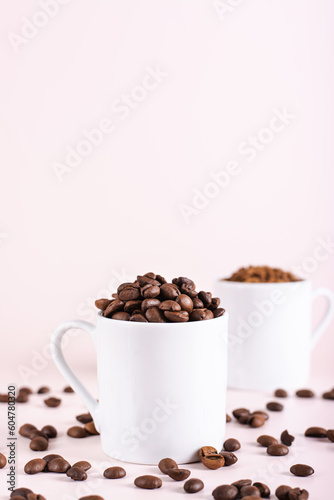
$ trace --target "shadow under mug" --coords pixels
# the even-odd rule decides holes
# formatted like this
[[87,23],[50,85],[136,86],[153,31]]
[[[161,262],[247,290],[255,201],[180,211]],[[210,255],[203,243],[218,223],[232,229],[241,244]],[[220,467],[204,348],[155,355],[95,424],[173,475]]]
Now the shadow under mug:
[[[228,315],[205,321],[186,323],[143,323],[114,320],[103,317],[99,312],[96,327],[84,321],[70,321],[59,326],[53,334],[51,341],[51,352],[58,369],[84,402],[93,417],[95,425],[101,436],[102,447],[107,455],[123,461],[144,464],[157,464],[162,458],[170,456],[179,463],[198,461],[198,450],[207,443],[220,449],[224,441],[225,427],[226,374],[227,366],[227,337]],[[99,402],[94,399],[68,366],[61,351],[61,340],[66,331],[74,328],[84,330],[92,337],[97,351]]]
[[[311,280],[279,283],[253,283],[225,281],[216,282],[216,294],[220,297],[229,313],[228,356],[228,387],[253,390],[271,390],[281,387],[288,389],[303,388],[308,382],[312,349],[329,324],[333,316],[334,293],[324,287],[312,291]],[[311,318],[313,300],[321,295],[327,298],[328,307],[321,322],[312,334],[312,323]]]

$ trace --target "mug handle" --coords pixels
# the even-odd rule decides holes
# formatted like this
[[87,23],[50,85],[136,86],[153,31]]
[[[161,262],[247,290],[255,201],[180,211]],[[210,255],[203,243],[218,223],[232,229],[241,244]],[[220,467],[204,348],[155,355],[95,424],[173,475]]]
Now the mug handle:
[[64,357],[61,345],[61,340],[66,332],[71,329],[81,329],[88,333],[92,338],[95,344],[95,327],[91,324],[85,321],[79,320],[73,320],[62,324],[53,332],[51,339],[51,353],[55,363],[60,372],[83,401],[91,414],[94,421],[95,426],[98,431],[100,431],[100,427],[98,413],[99,404],[98,403],[79,380],[70,368]]
[[327,298],[327,308],[323,318],[320,323],[316,328],[311,337],[311,348],[313,349],[330,323],[333,317],[334,309],[334,293],[330,289],[324,288],[316,288],[312,293],[312,300],[314,300],[320,296],[323,296]]

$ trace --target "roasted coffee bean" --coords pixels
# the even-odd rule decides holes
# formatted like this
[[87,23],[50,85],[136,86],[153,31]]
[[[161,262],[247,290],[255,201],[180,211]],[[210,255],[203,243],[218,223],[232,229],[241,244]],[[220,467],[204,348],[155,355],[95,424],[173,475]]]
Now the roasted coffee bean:
[[288,397],[288,394],[286,390],[282,389],[277,389],[274,393],[274,395],[275,397],[284,398]]
[[60,457],[56,458],[48,462],[47,466],[47,470],[50,472],[60,473],[64,473],[71,468],[71,466],[64,458]]
[[27,498],[27,495],[33,493],[32,490],[29,489],[24,487],[20,487],[22,488],[18,488],[12,491],[10,495],[10,498],[16,497],[20,497]]
[[8,403],[8,398],[9,400],[8,394],[0,394],[0,402],[4,403]]
[[169,458],[165,458],[161,460],[160,461],[158,465],[158,466],[160,470],[163,474],[167,474],[169,470],[174,469],[178,469],[178,465],[173,459]]
[[83,414],[77,415],[76,418],[78,421],[85,424],[86,423],[93,421],[92,417],[90,413],[85,413]]
[[43,457],[43,459],[47,464],[52,460],[56,458],[64,458],[60,455],[56,454],[49,454]]
[[104,298],[102,298],[95,301],[95,306],[102,311],[104,311],[109,305],[112,301],[108,299]]
[[213,314],[215,319],[216,318],[223,316],[225,312],[225,309],[223,308],[216,308],[218,309],[214,309]]
[[104,500],[104,498],[98,495],[87,495],[89,496],[80,497],[79,500]]
[[0,453],[0,469],[2,469],[6,466],[7,462],[7,459],[4,454]]
[[26,393],[29,397],[29,395],[33,394],[33,392],[31,388],[27,387],[23,387],[19,389],[19,393]]
[[27,500],[46,500],[44,496],[40,494],[31,493],[27,495]]
[[40,436],[32,439],[29,446],[31,450],[36,451],[43,451],[47,449],[48,447],[48,440],[43,437],[41,437]]
[[190,471],[186,469],[182,469],[176,468],[178,469],[169,469],[167,473],[167,475],[176,481],[182,481],[186,480],[189,476],[190,475]]
[[39,388],[37,392],[37,394],[44,394],[50,392],[50,388],[46,386],[43,386]]
[[252,484],[252,480],[248,479],[244,479],[233,482],[232,485],[239,489],[240,490],[242,487],[251,485]]
[[292,488],[290,486],[284,485],[278,486],[275,492],[276,497],[280,500],[289,500],[289,492]]
[[126,472],[124,468],[117,466],[113,466],[115,467],[110,467],[105,470],[103,474],[105,478],[110,479],[117,479],[122,478],[126,476]]
[[157,285],[157,286],[161,285],[160,281],[149,276],[143,275],[145,276],[137,276],[137,281],[140,287],[143,287],[148,284],[153,285]]
[[293,441],[295,440],[295,437],[289,434],[287,430],[286,430],[282,432],[280,438],[282,443],[287,446],[291,446]]
[[61,399],[55,397],[51,397],[49,398],[44,400],[45,405],[49,407],[58,407],[61,403]]
[[289,490],[288,495],[289,500],[306,500],[309,498],[309,494],[307,490],[303,489],[302,491],[299,487]]
[[26,497],[20,496],[21,495],[16,495],[12,497],[9,497],[13,500],[26,500]]
[[130,316],[130,320],[128,321],[137,322],[142,322],[147,323],[148,321],[143,314],[139,313],[135,313]]
[[260,491],[254,486],[243,486],[240,490],[240,494],[241,498],[251,496],[260,497]]
[[29,435],[29,439],[33,439],[37,437],[42,437],[48,440],[49,439],[46,433],[42,431],[37,429],[32,429]]
[[225,485],[221,485],[215,488],[212,493],[214,500],[233,500],[237,498],[239,494],[239,491],[235,486],[226,484]]
[[120,286],[117,292],[118,294],[119,301],[138,300],[141,294],[139,284],[137,287],[134,283],[130,283],[125,286],[120,290]]
[[[247,422],[252,428],[257,428],[262,426],[265,424],[266,418],[264,415],[258,414],[253,414],[248,417]],[[240,423],[242,423],[243,416],[239,420]]]
[[74,393],[74,391],[72,387],[70,386],[66,386],[63,390],[63,392],[68,393]]
[[269,498],[270,496],[270,491],[269,487],[265,484],[260,482],[254,482],[253,485],[255,487],[258,489],[262,498]]
[[149,273],[145,273],[144,276],[145,277],[147,277],[155,280],[157,279],[155,273],[151,272],[147,272]]
[[198,297],[203,303],[205,308],[207,308],[211,305],[212,301],[212,294],[209,292],[201,291],[198,293]]
[[136,310],[140,310],[141,308],[142,301],[140,300],[129,300],[131,301],[127,301],[124,306],[124,312],[130,313],[131,314]]
[[215,470],[225,465],[225,459],[222,455],[218,453],[216,449],[210,446],[204,446],[206,447],[202,447],[199,451],[199,456],[200,460],[207,468]]
[[196,493],[200,491],[204,488],[204,484],[202,480],[196,478],[192,478],[192,479],[187,480],[184,485],[184,488],[185,492],[190,493]]
[[16,402],[19,403],[24,403],[28,402],[29,398],[29,395],[27,393],[23,392],[21,393],[19,392],[15,399]]
[[213,312],[207,309],[194,309],[190,315],[189,319],[191,320],[189,321],[200,321],[212,319],[214,318]]
[[290,467],[290,472],[295,475],[297,476],[304,477],[312,475],[314,473],[314,469],[310,466],[305,464],[296,464]]
[[331,430],[327,430],[326,435],[328,439],[332,442],[334,442],[334,429],[329,429]]
[[177,301],[171,300],[166,300],[160,303],[159,309],[163,311],[181,311],[181,306]]
[[274,437],[267,435],[262,435],[257,438],[257,442],[262,445],[262,446],[267,447],[274,444],[278,444],[278,442]]
[[312,390],[306,389],[302,389],[297,391],[296,392],[296,396],[302,398],[310,398],[314,397],[314,392]]
[[239,449],[240,449],[241,446],[239,441],[238,440],[233,438],[230,438],[224,441],[223,447],[225,451],[235,451]]
[[37,459],[30,460],[25,466],[23,471],[27,474],[35,474],[43,471],[48,463],[45,460],[37,458]]
[[162,487],[162,483],[161,479],[155,476],[151,475],[144,475],[136,478],[134,482],[135,486],[136,486],[143,489],[154,489]]
[[191,313],[193,309],[193,301],[189,296],[185,294],[180,294],[182,295],[177,296],[175,300],[176,303],[180,305],[181,309],[186,312]]
[[169,321],[174,322],[187,322],[189,319],[189,313],[185,311],[164,311],[164,315]]
[[125,321],[129,321],[130,319],[130,314],[123,311],[119,311],[115,313],[111,316],[111,319]]
[[160,286],[148,284],[141,289],[141,294],[144,299],[149,298],[155,298],[159,296],[160,294]]
[[160,286],[160,293],[163,300],[171,300],[175,299],[179,294],[180,296],[180,291],[176,285],[168,283],[166,283]]
[[165,323],[166,321],[166,319],[163,312],[156,307],[152,307],[148,309],[147,309],[145,313],[145,315],[147,319],[149,322],[160,323]]
[[289,448],[286,446],[282,444],[272,444],[267,447],[267,453],[272,456],[283,456],[288,454],[289,452]]
[[224,450],[220,451],[219,455],[223,457],[225,461],[225,466],[230,466],[236,463],[238,460],[237,456],[232,452],[222,451]]
[[269,402],[268,404],[267,402],[266,408],[270,411],[276,411],[274,412],[282,411],[283,409],[283,405],[277,402]]
[[144,313],[147,309],[154,307],[158,307],[159,308],[161,303],[160,300],[156,299],[146,299],[142,301],[141,305],[141,309]]
[[231,419],[230,415],[226,414],[226,423],[231,422],[232,419]]
[[74,438],[84,438],[88,436],[89,435],[86,429],[82,427],[77,426],[73,426],[67,430],[67,435]]
[[94,423],[93,421],[85,424],[84,428],[89,434],[94,435],[99,435],[99,433],[96,428]]
[[195,288],[195,283],[190,279],[186,277],[177,277],[179,278],[174,278],[171,282],[179,287],[180,287],[185,284],[186,285],[191,289],[194,290]]
[[220,304],[220,299],[218,297],[214,297],[213,299],[212,297],[211,303],[209,308],[214,311],[214,310],[218,308]]
[[192,299],[193,303],[193,308],[196,309],[202,309],[204,308],[204,304],[203,303],[198,297],[195,297]]
[[73,464],[72,467],[82,468],[85,472],[86,471],[90,469],[91,469],[91,464],[87,461],[81,460],[83,461],[79,461]]
[[156,280],[159,281],[160,285],[161,284],[167,283],[166,279],[160,275],[156,275]]
[[327,433],[326,429],[319,427],[309,427],[305,432],[305,436],[310,437],[321,438],[325,438],[327,437]]
[[322,394],[322,398],[325,399],[330,400],[334,400],[334,388]]
[[238,408],[234,410],[233,410],[232,414],[238,421],[240,417],[246,415],[250,415],[250,411],[248,409],[244,408]]
[[73,466],[67,470],[66,475],[72,479],[76,481],[82,481],[87,479],[87,475],[85,471],[82,468],[78,467],[73,467]]
[[116,299],[110,302],[110,303],[104,311],[104,316],[107,317],[111,317],[117,312],[122,311],[124,307],[124,303],[122,300]]
[[50,425],[46,425],[40,430],[50,439],[56,438],[57,434],[57,430],[52,426]]
[[32,431],[36,431],[38,429],[33,425],[28,423],[22,425],[19,430],[19,434],[24,437],[30,438]]
[[230,277],[225,280],[228,281],[251,282],[272,282],[270,283],[300,281],[297,277],[290,273],[277,268],[272,268],[268,266],[250,266],[247,268],[241,268]]
[[185,294],[189,296],[189,297],[193,299],[196,297],[197,297],[197,291],[190,286],[184,283],[185,284],[182,284],[180,288],[181,294]]
[[242,496],[243,500],[258,500],[259,498],[259,496],[257,495],[248,495],[244,497],[243,498]]
[[258,415],[263,416],[267,421],[269,418],[269,414],[266,412],[261,410],[257,410],[251,413],[253,414],[250,415]]

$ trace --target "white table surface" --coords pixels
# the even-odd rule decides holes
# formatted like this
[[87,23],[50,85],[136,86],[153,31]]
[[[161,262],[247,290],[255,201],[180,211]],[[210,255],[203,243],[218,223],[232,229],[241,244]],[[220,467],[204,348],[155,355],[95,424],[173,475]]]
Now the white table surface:
[[[186,497],[183,487],[183,482],[176,482],[166,476],[162,475],[157,467],[121,463],[106,456],[101,448],[99,435],[80,440],[68,437],[65,433],[69,427],[78,424],[74,416],[87,411],[76,394],[64,394],[58,379],[57,388],[52,381],[45,379],[39,385],[50,385],[54,390],[47,395],[31,395],[29,403],[17,405],[17,426],[29,422],[40,428],[47,424],[54,425],[58,431],[58,437],[50,442],[48,450],[44,452],[35,452],[29,449],[29,439],[17,436],[18,468],[17,485],[27,487],[51,500],[77,500],[82,496],[95,493],[107,499],[165,499]],[[202,479],[205,485],[204,489],[193,497],[199,500],[212,498],[211,493],[216,486],[229,483],[244,478],[265,482],[271,489],[271,498],[275,498],[274,491],[278,485],[283,484],[307,489],[310,494],[310,499],[323,500],[331,498],[334,473],[334,444],[325,439],[304,438],[304,431],[311,426],[321,426],[327,428],[334,428],[334,401],[321,399],[321,393],[331,388],[332,384],[327,381],[327,385],[323,382],[309,386],[317,391],[317,396],[312,399],[301,399],[294,396],[278,400],[284,404],[284,410],[278,413],[270,412],[270,418],[263,427],[255,429],[241,425],[234,419],[226,426],[226,438],[232,437],[241,441],[241,449],[237,451],[238,461],[235,465],[217,470],[207,470],[200,462],[186,466],[191,470],[191,477]],[[34,475],[26,475],[23,470],[25,463],[33,458],[41,457],[50,453],[56,453],[61,455],[71,463],[81,460],[88,460],[92,465],[92,469],[88,471],[88,479],[83,482],[75,482],[63,474],[41,473]],[[267,456],[266,449],[255,443],[259,434],[269,434],[278,438],[285,428],[296,437],[288,456],[280,457]],[[232,410],[238,407],[246,407],[252,410],[265,409],[266,402],[274,399],[271,394],[257,393],[229,390],[227,398],[227,411],[231,414]],[[144,474],[153,474],[162,478],[163,485],[160,489],[149,491],[136,488],[133,483],[135,478]],[[7,421],[7,405],[0,402],[0,451],[6,455]],[[310,464],[315,470],[314,475],[306,478],[296,477],[289,472],[290,466],[296,463]],[[110,480],[103,478],[103,470],[114,465],[121,465],[126,469],[127,475],[124,479]],[[8,466],[0,471],[0,499],[9,498],[6,482]],[[44,405],[43,399],[52,395],[62,398],[62,404],[57,408],[49,408]],[[6,389],[1,386],[1,393]]]

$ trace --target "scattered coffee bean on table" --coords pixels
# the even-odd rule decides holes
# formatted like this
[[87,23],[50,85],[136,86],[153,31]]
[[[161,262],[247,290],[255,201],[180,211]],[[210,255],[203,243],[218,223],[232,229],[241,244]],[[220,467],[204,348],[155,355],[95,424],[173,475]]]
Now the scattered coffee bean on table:
[[257,442],[262,445],[262,446],[267,447],[274,444],[278,444],[278,441],[274,437],[267,435],[262,435],[257,438]]
[[31,450],[36,451],[45,451],[48,447],[48,440],[43,437],[42,437],[39,436],[32,439],[29,446]]
[[45,456],[44,455],[43,459],[47,464],[52,460],[56,458],[60,458],[64,459],[63,458],[61,455],[55,454],[49,454]]
[[27,474],[35,474],[43,471],[48,463],[45,460],[37,458],[37,459],[30,460],[25,466],[23,471]]
[[305,464],[296,464],[290,467],[290,472],[296,476],[305,477],[312,475],[314,473],[314,469],[310,466]]
[[252,484],[252,480],[250,479],[243,479],[236,481],[231,484],[240,490],[242,487],[251,485]]
[[83,438],[88,437],[89,434],[88,433],[84,427],[77,426],[73,426],[67,430],[67,435],[74,438]]
[[135,486],[136,486],[143,489],[154,489],[159,488],[162,486],[162,482],[160,478],[152,475],[144,475],[136,478],[134,481]]
[[214,498],[214,500],[233,500],[237,498],[239,494],[239,490],[235,486],[227,484],[225,484],[217,487],[213,490],[212,495]]
[[239,441],[238,440],[233,438],[230,438],[224,441],[223,447],[225,451],[232,451],[232,452],[240,449],[241,446]]
[[49,407],[58,407],[61,403],[61,399],[55,397],[51,397],[44,400],[45,405]]
[[52,439],[57,437],[57,431],[54,427],[50,425],[46,425],[40,430],[50,439]]
[[226,414],[226,423],[231,422],[232,419],[231,419],[230,415]]
[[293,442],[295,439],[295,437],[289,434],[287,430],[284,430],[281,434],[280,438],[282,443],[287,446],[291,446]]
[[274,395],[275,397],[284,398],[288,397],[288,394],[286,390],[282,389],[277,389],[274,393]]
[[0,453],[0,469],[2,469],[6,466],[7,462],[7,459],[4,454]]
[[89,422],[84,425],[84,428],[89,434],[94,435],[99,435],[99,433],[96,429],[95,425],[93,421]]
[[288,494],[291,489],[292,489],[290,486],[286,485],[282,485],[278,486],[275,492],[276,497],[280,500],[289,500],[289,496]]
[[192,493],[190,494],[196,493],[200,491],[204,488],[204,484],[202,480],[196,478],[192,478],[192,479],[187,480],[184,485],[184,490],[188,493]]
[[66,386],[63,390],[64,393],[74,393],[74,391],[71,386]]
[[168,474],[169,470],[174,469],[178,469],[178,465],[173,459],[169,458],[165,458],[161,460],[160,461],[158,465],[158,466],[160,470],[163,474]]
[[189,476],[190,475],[190,471],[187,469],[183,469],[177,468],[179,469],[170,469],[167,473],[169,477],[176,481],[182,481],[186,480]]
[[288,499],[291,500],[306,500],[309,498],[309,494],[307,490],[303,489],[301,491],[301,489],[297,487],[297,488],[290,489],[288,493]]
[[334,442],[334,429],[329,429],[331,430],[327,430],[326,435],[328,439],[332,442]]
[[16,402],[19,403],[27,403],[29,399],[29,394],[25,393],[26,392],[21,393],[19,392],[15,399]]
[[27,387],[23,387],[19,389],[19,393],[27,393],[25,394],[29,395],[33,394],[33,390],[31,388]]
[[28,423],[22,425],[19,430],[19,434],[24,437],[30,438],[32,431],[36,431],[38,429],[33,425]]
[[334,388],[322,394],[322,398],[325,399],[330,400],[334,400]]
[[42,437],[47,440],[49,439],[46,433],[37,429],[33,429],[35,430],[31,430],[29,437],[31,440],[37,437]]
[[88,461],[82,460],[83,461],[79,461],[73,464],[72,467],[82,468],[85,472],[90,469],[91,469],[92,466],[91,465]]
[[266,412],[262,410],[255,410],[257,411],[253,411],[251,415],[259,415],[265,418],[265,420],[268,420],[269,418],[269,414]]
[[200,449],[199,454],[200,461],[208,468],[214,470],[219,468],[225,465],[225,459],[222,455],[218,453],[216,449],[210,446],[205,446]]
[[224,466],[230,466],[235,464],[238,460],[237,456],[232,452],[228,452],[223,450],[221,451],[220,451],[219,455],[224,458],[225,462]]
[[283,456],[288,454],[289,452],[289,448],[286,446],[282,444],[273,444],[267,447],[267,453],[272,456]]
[[49,461],[47,465],[47,471],[49,472],[62,473],[66,473],[71,467],[71,466],[65,459],[61,457],[57,457]]
[[270,411],[276,411],[274,412],[282,411],[283,409],[283,405],[281,403],[275,402],[268,402],[266,406],[266,408]]
[[33,490],[23,487],[15,489],[11,492],[10,497],[11,498],[18,496],[20,497],[27,498],[27,495],[34,492],[31,491]]
[[81,414],[76,416],[76,419],[80,422],[85,424],[93,421],[93,419],[90,413],[84,413],[86,414]]
[[296,396],[302,398],[313,398],[315,395],[313,391],[309,389],[303,389],[296,391]]
[[327,436],[327,430],[323,428],[319,427],[309,427],[305,432],[305,436],[307,437],[322,438],[326,438]]
[[259,482],[254,482],[253,485],[255,487],[258,489],[262,498],[269,498],[270,496],[270,489],[266,484]]
[[117,479],[122,478],[126,476],[126,472],[124,468],[117,466],[113,466],[115,467],[110,467],[105,470],[103,474],[104,477],[108,479]]
[[44,386],[40,387],[37,391],[37,394],[44,394],[50,392],[50,388],[46,386]]
[[73,466],[67,470],[66,475],[72,479],[76,481],[82,481],[87,479],[87,475],[85,471],[82,468],[78,467],[73,467]]
[[260,497],[260,491],[254,486],[249,485],[251,486],[245,486],[240,489],[240,494],[241,498],[253,496],[258,497]]

